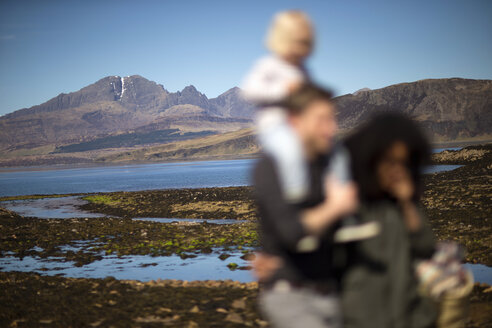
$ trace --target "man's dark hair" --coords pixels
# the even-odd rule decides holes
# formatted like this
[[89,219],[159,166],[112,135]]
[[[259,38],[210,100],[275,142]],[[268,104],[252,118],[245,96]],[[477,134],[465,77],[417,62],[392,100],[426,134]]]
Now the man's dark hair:
[[404,143],[408,149],[409,153],[409,161],[407,165],[412,177],[416,190],[413,200],[418,200],[422,191],[421,180],[422,168],[426,165],[430,163],[430,147],[424,134],[416,122],[404,115],[393,112],[386,112],[375,116],[346,139],[345,143],[350,153],[352,170],[354,179],[358,185],[361,199],[368,201],[388,198],[388,196],[381,190],[376,172],[377,165],[379,164],[383,156],[395,142],[399,141]]
[[291,114],[299,114],[303,112],[312,102],[320,100],[331,101],[332,97],[332,93],[328,90],[313,84],[309,83],[302,85],[287,98],[282,105]]

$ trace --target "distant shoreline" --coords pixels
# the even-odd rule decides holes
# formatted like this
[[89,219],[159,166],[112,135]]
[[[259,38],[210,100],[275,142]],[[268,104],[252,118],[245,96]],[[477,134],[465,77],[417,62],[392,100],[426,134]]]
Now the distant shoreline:
[[484,140],[479,140],[459,141],[454,141],[436,142],[431,144],[433,148],[448,148],[459,147],[464,148],[469,146],[484,145],[492,143],[492,139],[488,139]]
[[[188,162],[199,162],[214,161],[231,160],[254,159],[259,157],[259,153],[253,153],[255,154],[219,155],[173,159],[166,159],[155,161],[146,160],[142,161],[135,160],[129,161],[94,161],[53,164],[39,164],[11,166],[4,165],[0,162],[0,173],[14,172],[19,171],[34,171],[49,170],[68,169],[115,166],[137,165],[156,164],[179,163]],[[475,141],[453,141],[432,143],[432,147],[436,149],[443,148],[450,148],[459,147],[464,148],[468,146],[485,145],[492,143],[492,140],[477,140]]]
[[135,165],[158,164],[187,163],[188,162],[208,162],[212,161],[235,160],[254,159],[259,157],[258,153],[253,155],[213,156],[200,158],[180,159],[173,159],[158,161],[125,161],[103,162],[88,162],[68,164],[52,164],[40,165],[18,166],[0,166],[0,173],[23,171],[34,171],[66,169],[86,168],[99,167],[120,166]]

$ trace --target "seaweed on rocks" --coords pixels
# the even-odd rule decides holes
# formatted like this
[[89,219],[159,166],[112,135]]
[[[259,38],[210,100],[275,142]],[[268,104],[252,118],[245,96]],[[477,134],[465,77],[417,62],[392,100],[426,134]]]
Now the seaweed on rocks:
[[113,216],[134,218],[139,217],[184,218],[215,219],[256,220],[256,210],[251,195],[251,187],[226,187],[221,188],[178,189],[141,191],[135,192],[115,192],[90,195],[83,198],[90,203],[80,206],[81,209]]
[[210,253],[213,248],[248,247],[258,247],[258,238],[256,224],[252,222],[225,225],[207,224],[209,223],[193,224],[161,223],[118,218],[47,219],[24,218],[14,213],[0,208],[0,256],[9,255],[21,258],[28,256],[38,256],[42,258],[53,257],[65,261],[74,261],[76,266],[81,266],[100,259],[102,255],[138,255],[167,256],[175,254],[185,258],[195,256],[191,253]]
[[[465,246],[467,250],[467,261],[492,266],[492,144],[479,146],[470,146],[459,151],[449,152],[446,158],[447,164],[465,164],[464,166],[451,171],[428,175],[424,176],[425,187],[423,202],[424,208],[434,232],[439,240],[454,240]],[[470,150],[477,156],[467,157],[462,154],[470,154]],[[468,161],[462,161],[466,157]]]

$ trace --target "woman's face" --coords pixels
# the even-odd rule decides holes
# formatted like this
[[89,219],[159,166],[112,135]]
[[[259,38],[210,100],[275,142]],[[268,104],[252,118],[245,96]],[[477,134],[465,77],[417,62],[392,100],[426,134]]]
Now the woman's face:
[[404,201],[409,200],[413,197],[414,191],[414,187],[410,172],[408,168],[409,156],[409,150],[405,143],[396,140],[383,155],[376,168],[377,172],[377,176],[380,188],[397,199]]

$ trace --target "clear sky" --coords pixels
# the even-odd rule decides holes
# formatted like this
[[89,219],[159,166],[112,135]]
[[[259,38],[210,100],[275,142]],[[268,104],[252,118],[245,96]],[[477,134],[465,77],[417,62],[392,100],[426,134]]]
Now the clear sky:
[[266,52],[263,46],[264,33],[272,15],[282,9],[301,9],[310,14],[315,23],[318,39],[315,53],[309,61],[308,66],[316,80],[330,87],[339,95],[353,92],[364,87],[374,89],[397,83],[429,78],[460,77],[478,79],[492,79],[492,0],[394,1],[340,0],[298,1],[174,0],[151,1],[97,0],[74,1],[36,0],[0,0],[0,115],[44,102],[61,93],[75,91],[108,75],[140,75],[161,84],[169,91],[178,91],[191,84],[211,98],[239,84],[254,60]]

